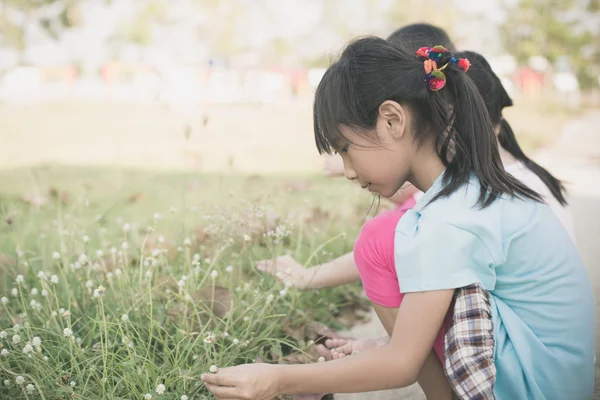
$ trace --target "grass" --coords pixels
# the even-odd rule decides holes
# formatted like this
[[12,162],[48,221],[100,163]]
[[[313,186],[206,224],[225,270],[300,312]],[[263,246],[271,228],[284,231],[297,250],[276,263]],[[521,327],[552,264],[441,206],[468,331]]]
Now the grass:
[[[260,360],[272,362],[315,361],[314,342],[323,336],[319,322],[337,329],[351,324],[364,303],[359,285],[302,293],[254,270],[255,261],[289,252],[302,262],[323,263],[349,251],[373,200],[342,179],[320,178],[321,161],[313,147],[310,105],[292,103],[283,107],[255,108],[236,106],[207,109],[193,116],[154,107],[110,104],[60,104],[22,108],[0,108],[0,123],[5,146],[0,146],[0,324],[0,381],[4,395],[12,399],[112,398],[202,399],[208,394],[198,380],[201,371]],[[571,115],[569,111],[550,103],[517,101],[517,106],[505,112],[526,152],[552,142]],[[267,171],[278,176],[251,175]],[[44,167],[18,168],[42,163]],[[55,162],[72,166],[56,167]]]
[[351,322],[356,308],[364,306],[359,285],[302,293],[254,270],[256,260],[290,252],[302,261],[324,262],[351,250],[352,242],[373,200],[342,180],[316,177],[250,177],[184,174],[114,169],[42,167],[30,170],[15,170],[0,174],[0,204],[3,214],[0,242],[0,295],[4,299],[0,307],[0,348],[9,352],[0,358],[0,383],[10,399],[108,398],[121,399],[143,398],[146,393],[160,399],[201,398],[207,394],[197,377],[212,366],[223,367],[258,360],[285,362],[296,360],[315,361],[310,341],[320,337],[316,320],[338,329]]

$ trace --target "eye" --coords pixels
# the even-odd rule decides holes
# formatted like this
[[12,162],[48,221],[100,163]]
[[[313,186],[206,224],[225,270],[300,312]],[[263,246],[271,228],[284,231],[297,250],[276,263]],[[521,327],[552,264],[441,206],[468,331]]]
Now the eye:
[[342,150],[341,148],[339,152],[340,154],[344,153],[347,153],[348,149],[348,146],[343,147]]

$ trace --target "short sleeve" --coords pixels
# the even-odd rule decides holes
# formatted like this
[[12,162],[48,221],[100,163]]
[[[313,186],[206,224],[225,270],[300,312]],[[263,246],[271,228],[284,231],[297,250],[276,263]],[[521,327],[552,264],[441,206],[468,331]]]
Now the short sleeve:
[[394,241],[395,264],[398,281],[403,293],[460,288],[479,282],[487,290],[494,290],[496,280],[493,257],[481,238],[470,231],[450,223],[422,216],[417,212],[411,210],[400,220],[396,229]]
[[394,238],[396,225],[405,211],[394,211],[381,214],[368,222],[362,228],[354,247],[354,259],[362,281],[366,296],[373,302],[382,306],[394,308],[399,306],[402,300],[394,263]]

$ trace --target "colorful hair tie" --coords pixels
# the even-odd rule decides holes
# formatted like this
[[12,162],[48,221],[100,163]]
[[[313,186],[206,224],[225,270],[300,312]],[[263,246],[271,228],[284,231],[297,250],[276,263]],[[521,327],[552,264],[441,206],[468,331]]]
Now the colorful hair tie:
[[[465,72],[467,72],[470,66],[469,60],[464,58],[456,59],[452,55],[445,47],[439,45],[432,48],[428,47],[421,47],[416,52],[417,56],[424,59],[425,80],[427,87],[430,91],[438,91],[444,87],[447,79],[443,71],[450,63],[455,63]],[[443,64],[443,66],[438,69],[437,64]]]

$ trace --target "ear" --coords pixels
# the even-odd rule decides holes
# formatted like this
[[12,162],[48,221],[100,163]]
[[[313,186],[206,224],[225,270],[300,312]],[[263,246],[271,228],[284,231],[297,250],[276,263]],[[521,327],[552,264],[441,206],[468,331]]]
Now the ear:
[[379,107],[379,119],[383,123],[388,134],[395,139],[399,139],[403,137],[407,129],[408,123],[408,112],[407,108],[396,102],[391,100],[385,100]]

